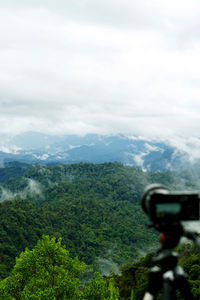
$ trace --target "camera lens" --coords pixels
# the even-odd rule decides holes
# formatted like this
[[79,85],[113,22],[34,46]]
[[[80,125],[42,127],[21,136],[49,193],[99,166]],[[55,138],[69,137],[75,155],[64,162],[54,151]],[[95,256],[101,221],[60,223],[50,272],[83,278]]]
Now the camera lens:
[[145,213],[149,215],[151,206],[151,199],[152,195],[156,193],[165,194],[169,191],[165,186],[158,184],[150,184],[145,188],[144,193],[142,197],[142,207]]

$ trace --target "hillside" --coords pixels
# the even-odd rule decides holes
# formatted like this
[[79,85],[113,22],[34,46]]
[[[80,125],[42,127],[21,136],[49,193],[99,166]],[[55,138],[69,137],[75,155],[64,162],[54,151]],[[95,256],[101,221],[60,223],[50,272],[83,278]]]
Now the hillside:
[[[13,172],[11,178],[1,184],[0,221],[0,255],[1,261],[0,268],[1,276],[5,277],[14,263],[15,257],[27,247],[32,247],[43,234],[47,234],[51,236],[60,237],[73,257],[77,255],[80,259],[104,273],[108,274],[112,269],[117,270],[118,266],[135,259],[157,245],[157,233],[153,230],[146,230],[147,218],[142,211],[140,201],[145,185],[154,182],[162,183],[172,188],[176,188],[176,183],[180,181],[176,177],[166,173],[155,173],[145,172],[134,167],[123,166],[119,163],[89,164],[80,164],[51,166],[38,165],[27,169],[21,177],[19,172]],[[188,179],[184,177],[184,186],[194,187]],[[12,172],[8,166],[7,173]]]
[[148,221],[141,208],[140,201],[143,189],[149,182],[158,182],[172,185],[174,181],[172,176],[162,173],[149,173],[132,167],[124,166],[119,163],[106,163],[104,164],[82,164],[51,166],[34,166],[26,171],[22,176],[14,176],[1,184],[0,220],[0,255],[1,261],[0,268],[1,276],[5,277],[13,264],[16,256],[27,247],[32,247],[43,234],[47,234],[51,236],[60,237],[73,257],[78,255],[80,259],[96,268],[100,263],[103,273],[108,273],[119,265],[133,260],[155,246],[157,241],[157,232],[145,229]]

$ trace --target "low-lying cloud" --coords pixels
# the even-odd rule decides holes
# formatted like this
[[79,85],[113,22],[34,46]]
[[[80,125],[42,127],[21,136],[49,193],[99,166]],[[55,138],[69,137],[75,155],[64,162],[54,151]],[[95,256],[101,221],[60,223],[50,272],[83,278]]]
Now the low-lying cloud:
[[33,179],[29,178],[27,178],[27,186],[23,189],[16,192],[12,192],[9,188],[6,188],[1,185],[0,188],[0,202],[2,202],[6,200],[11,200],[15,199],[20,198],[24,199],[30,197],[37,197],[42,198],[44,197],[43,192],[43,187],[40,183]]
[[1,185],[0,190],[1,188],[0,202],[2,202],[6,200],[13,200],[16,196],[17,194],[16,193],[12,193],[9,189],[3,188]]
[[28,184],[26,188],[25,189],[25,193],[27,193],[27,195],[30,194],[35,196],[39,196],[41,197],[43,196],[42,192],[43,188],[41,184],[35,180],[30,178],[26,179],[28,180]]

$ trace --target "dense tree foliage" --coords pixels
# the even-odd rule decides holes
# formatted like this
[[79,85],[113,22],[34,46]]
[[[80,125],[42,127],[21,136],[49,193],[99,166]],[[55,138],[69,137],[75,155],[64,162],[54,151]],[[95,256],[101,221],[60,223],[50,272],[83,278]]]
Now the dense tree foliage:
[[4,164],[0,169],[0,182],[5,182],[10,178],[12,177],[15,178],[22,176],[27,170],[31,168],[31,166],[27,164],[23,163],[15,162],[16,161],[12,162],[4,163]]
[[[130,299],[135,300],[141,299],[147,289],[148,281],[148,273],[153,264],[151,259],[155,256],[155,252],[152,252],[134,262],[125,265],[121,267],[121,275],[113,274],[106,278],[102,278],[99,273],[95,273],[90,281],[82,284],[80,275],[84,276],[85,264],[81,262],[76,258],[72,259],[69,255],[69,253],[61,243],[61,238],[57,242],[55,238],[50,239],[48,236],[43,236],[32,250],[26,249],[16,260],[16,264],[8,277],[0,281],[0,294],[2,300],[17,299],[32,299],[36,300],[47,299],[51,300],[64,299],[84,300],[88,299],[93,300],[99,299],[106,300]],[[200,299],[200,255],[199,250],[193,245],[189,244],[185,244],[177,248],[179,255],[179,263],[187,273],[192,292],[195,300]],[[177,294],[179,300],[184,300]]]
[[96,164],[80,164],[48,167],[40,166],[35,166],[27,171],[23,177],[11,178],[2,186],[16,194],[16,200],[0,202],[0,274],[2,278],[6,276],[13,265],[15,257],[27,247],[32,247],[43,234],[63,238],[63,242],[73,257],[77,256],[86,263],[95,265],[97,270],[97,258],[104,258],[120,265],[132,260],[141,255],[141,251],[147,251],[148,247],[155,246],[157,239],[157,233],[152,230],[146,231],[146,225],[148,221],[141,208],[140,201],[144,186],[149,182],[160,180],[170,184],[171,177],[166,175],[148,173],[132,167],[126,167],[118,163]]
[[48,236],[43,236],[42,238],[32,250],[27,249],[21,253],[19,258],[17,258],[16,263],[10,275],[0,282],[0,291],[1,299],[32,300],[63,300],[72,299],[76,300],[97,299],[118,299],[118,290],[114,286],[112,280],[108,281],[103,280],[97,272],[90,283],[81,288],[79,278],[84,268],[84,264],[80,262],[77,258],[73,259],[69,257],[69,253],[61,244],[61,238],[56,243],[55,238],[50,239]]
[[[141,208],[141,196],[146,185],[155,182],[163,184],[173,189],[180,188],[180,182],[187,189],[196,188],[195,184],[190,181],[187,174],[180,179],[179,175],[168,173],[149,173],[133,167],[125,166],[119,163],[91,164],[79,164],[70,165],[50,166],[34,166],[23,171],[23,176],[13,171],[13,177],[6,177],[6,170],[4,170],[6,180],[2,180],[1,188],[14,194],[12,202],[8,200],[0,203],[0,278],[7,278],[2,282],[7,284],[18,268],[19,262],[30,256],[39,246],[31,250],[40,238],[44,235],[57,238],[62,238],[62,242],[69,251],[68,258],[72,260],[76,257],[88,265],[86,277],[92,275],[93,271],[101,268],[99,261],[109,262],[110,265],[129,263],[123,267],[121,276],[117,275],[113,277],[119,289],[121,299],[139,299],[146,288],[148,270],[151,264],[152,254],[133,263],[135,259],[158,246],[158,233],[146,227],[148,220]],[[181,261],[189,274],[192,288],[196,295],[200,294],[197,287],[197,283],[199,279],[198,253],[181,257]],[[96,299],[96,293],[105,290],[105,300],[108,295],[108,283],[101,279],[100,275],[96,274],[88,288],[84,290],[86,299]],[[117,294],[115,290],[113,281],[110,281],[110,296],[114,290],[115,298]],[[57,297],[52,291],[45,297]],[[23,293],[29,293],[28,287],[32,286],[28,284]],[[15,258],[23,252],[15,265]],[[29,290],[33,295],[39,291]],[[38,290],[40,283],[41,278],[38,277]],[[189,251],[187,247],[181,253]],[[14,270],[10,272],[14,265]],[[112,267],[108,270],[112,272]],[[25,250],[28,246],[29,250]]]
[[[132,293],[134,300],[142,299],[143,295],[147,291],[149,270],[153,265],[152,259],[157,254],[154,252],[150,252],[144,257],[139,258],[137,261],[122,266],[121,271],[121,275],[114,274],[113,277],[115,284],[119,289],[119,299],[130,299]],[[179,257],[178,265],[182,266],[187,275],[191,290],[195,300],[200,300],[200,252],[198,248],[194,245],[190,243],[186,243],[177,247],[176,251],[177,250]],[[180,295],[179,291],[177,291],[177,300],[184,300]]]

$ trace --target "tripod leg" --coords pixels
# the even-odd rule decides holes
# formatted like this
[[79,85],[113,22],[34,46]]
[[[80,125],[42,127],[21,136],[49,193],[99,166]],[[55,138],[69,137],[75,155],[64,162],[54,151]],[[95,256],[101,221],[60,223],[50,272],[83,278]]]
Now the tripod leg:
[[176,272],[176,285],[179,290],[180,290],[182,297],[186,300],[193,300],[194,298],[191,292],[190,286],[188,281],[186,275],[183,270],[180,266],[177,266],[176,269],[175,274]]
[[175,300],[177,299],[176,294],[175,283],[175,279],[174,272],[171,270],[163,274],[163,293],[162,300]]
[[144,300],[152,300],[157,297],[158,292],[161,288],[162,282],[162,272],[160,268],[156,266],[154,266],[154,267],[150,269],[149,275],[149,279],[147,291],[143,299]]

